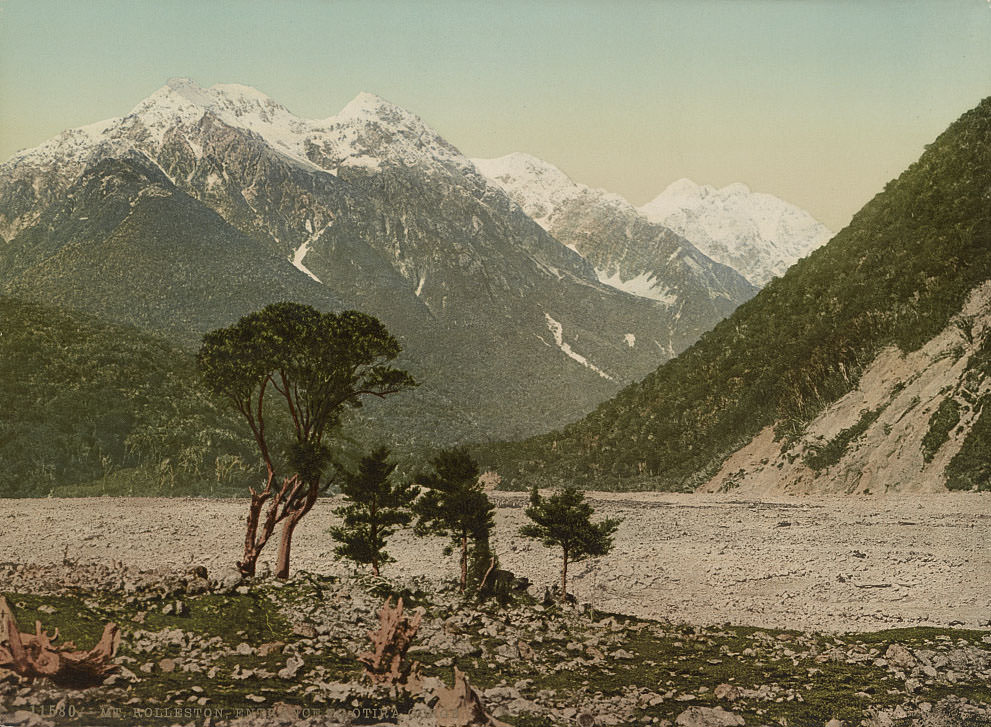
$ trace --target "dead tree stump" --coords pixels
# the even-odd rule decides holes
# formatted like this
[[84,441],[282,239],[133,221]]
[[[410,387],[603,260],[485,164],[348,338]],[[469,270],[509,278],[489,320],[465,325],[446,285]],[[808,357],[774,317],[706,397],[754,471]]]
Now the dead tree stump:
[[120,633],[117,624],[108,623],[98,644],[90,651],[79,651],[71,641],[57,646],[52,643],[59,638],[58,629],[51,635],[42,629],[40,621],[36,621],[34,634],[20,633],[12,610],[4,597],[0,595],[0,671],[10,671],[26,679],[46,678],[59,685],[77,688],[83,688],[100,684],[108,676],[120,667],[112,661],[120,642]]
[[383,684],[393,686],[406,683],[413,665],[405,663],[406,654],[419,627],[423,613],[419,610],[415,611],[412,619],[407,619],[403,613],[403,598],[399,598],[395,607],[391,607],[391,597],[389,597],[378,612],[380,626],[378,630],[368,633],[372,643],[373,651],[361,653],[357,659],[364,664],[367,675],[373,684]]
[[454,666],[454,684],[451,689],[441,688],[436,691],[437,701],[434,707],[434,715],[439,727],[510,727],[488,714],[478,693],[472,688],[466,675]]

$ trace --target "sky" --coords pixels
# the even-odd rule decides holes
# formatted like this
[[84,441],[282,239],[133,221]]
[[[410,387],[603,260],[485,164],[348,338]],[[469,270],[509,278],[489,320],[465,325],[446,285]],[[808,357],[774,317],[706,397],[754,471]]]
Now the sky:
[[254,86],[302,117],[330,117],[362,90],[377,94],[417,114],[469,157],[490,157],[522,150],[555,164],[577,181],[617,192],[639,206],[682,177],[717,186],[740,182],[799,204],[835,230],[915,159],[946,126],[991,93],[991,0],[601,0],[401,1],[269,0],[0,0],[0,160],[75,126],[123,115],[172,77],[189,77],[204,86],[231,81]]

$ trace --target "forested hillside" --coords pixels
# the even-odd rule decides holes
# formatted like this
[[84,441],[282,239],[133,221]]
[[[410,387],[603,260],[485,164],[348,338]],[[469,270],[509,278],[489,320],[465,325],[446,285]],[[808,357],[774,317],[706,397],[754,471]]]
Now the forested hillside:
[[0,296],[0,484],[0,496],[84,494],[214,494],[241,493],[259,477],[253,443],[245,425],[207,398],[199,383],[192,354],[153,336],[47,306]]
[[[862,370],[886,344],[913,351],[944,328],[976,285],[991,278],[991,97],[953,123],[914,164],[869,202],[829,244],[801,261],[682,354],[564,430],[491,449],[486,458],[498,467],[508,485],[521,487],[533,482],[575,481],[602,487],[663,489],[689,489],[713,473],[726,456],[771,424],[784,446],[814,415],[854,387]],[[987,446],[987,410],[965,442],[963,456]],[[976,460],[967,466],[959,457],[953,480],[961,484],[980,477]]]

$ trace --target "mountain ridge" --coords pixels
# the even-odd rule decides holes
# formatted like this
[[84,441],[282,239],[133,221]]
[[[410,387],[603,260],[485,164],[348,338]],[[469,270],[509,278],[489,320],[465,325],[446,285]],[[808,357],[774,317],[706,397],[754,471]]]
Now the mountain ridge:
[[[712,305],[706,275],[690,277],[685,311],[604,285],[590,262],[547,233],[420,118],[371,94],[362,94],[328,119],[302,120],[259,91],[226,83],[206,89],[180,78],[159,89],[123,117],[70,131],[0,165],[0,290],[26,297],[49,297],[118,323],[136,323],[194,345],[200,334],[265,304],[272,295],[328,308],[357,307],[381,318],[406,348],[402,362],[425,384],[415,395],[423,400],[398,415],[392,434],[418,441],[451,442],[525,435],[572,419],[686,346],[753,292],[737,274],[719,269],[718,277],[735,281]],[[255,281],[265,296],[237,288],[240,275]],[[202,236],[189,219],[209,220]],[[212,277],[219,281],[215,296],[204,283]]]
[[[991,98],[986,99],[949,126],[904,173],[887,185],[828,243],[797,263],[684,352],[600,406],[592,414],[558,431],[489,450],[488,458],[515,487],[534,482],[579,482],[630,489],[692,489],[709,480],[729,457],[768,427],[786,452],[808,434],[808,425],[827,407],[852,390],[882,348],[893,345],[905,352],[913,352],[940,335],[974,289],[991,278],[991,123]],[[991,488],[991,473],[974,453],[991,445],[989,400],[985,397],[962,403],[979,410],[960,448],[966,459],[947,466],[955,481],[982,489]],[[964,374],[982,382],[990,373],[980,349],[968,356]],[[866,419],[823,445],[840,450],[862,435]]]

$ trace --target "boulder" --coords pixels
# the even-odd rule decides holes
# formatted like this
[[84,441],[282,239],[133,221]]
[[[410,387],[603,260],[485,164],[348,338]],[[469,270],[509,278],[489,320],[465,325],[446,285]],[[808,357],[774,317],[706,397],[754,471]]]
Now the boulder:
[[744,718],[720,708],[698,707],[691,707],[677,716],[675,723],[679,727],[738,727],[745,724]]

